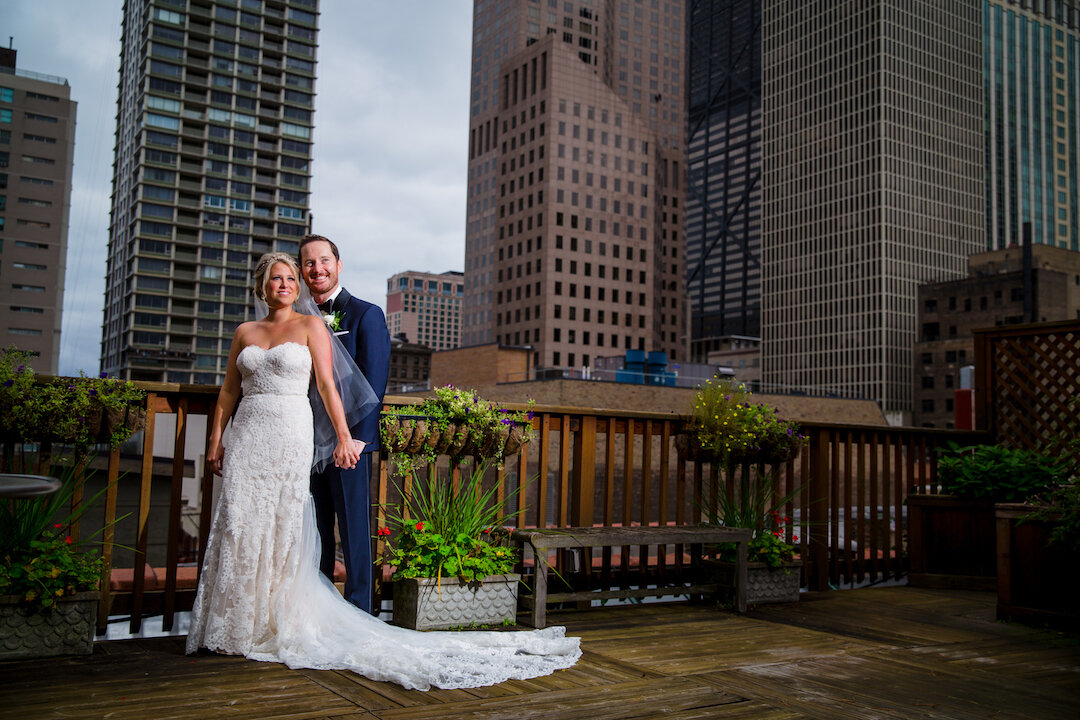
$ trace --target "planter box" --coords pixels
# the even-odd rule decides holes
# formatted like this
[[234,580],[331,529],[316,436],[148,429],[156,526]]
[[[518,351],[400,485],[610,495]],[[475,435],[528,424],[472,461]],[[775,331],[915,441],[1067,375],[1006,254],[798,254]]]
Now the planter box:
[[100,592],[96,591],[86,591],[59,599],[51,611],[42,611],[18,605],[19,596],[0,596],[0,660],[35,658],[65,655],[86,655],[92,653]]
[[997,618],[1072,629],[1080,629],[1080,577],[1077,571],[1080,566],[1080,552],[1049,543],[1050,528],[1047,523],[1021,520],[1033,510],[1031,506],[1020,504],[1000,504],[995,507],[997,530],[997,585],[998,593]]
[[501,624],[506,620],[515,621],[520,574],[491,575],[479,582],[465,584],[457,578],[419,578],[394,581],[393,606],[393,622],[397,625],[417,630],[445,629],[459,626]]
[[996,531],[993,504],[986,502],[978,502],[951,495],[909,495],[907,499],[908,511],[908,545],[909,571],[908,582],[911,586],[974,590],[993,590],[997,584]]
[[[787,561],[782,568],[774,569],[762,562],[749,562],[747,578],[747,602],[751,605],[774,603],[785,603],[798,602],[800,593],[802,560]],[[726,590],[734,591],[735,564],[716,560],[706,561],[706,566],[712,568],[717,582]]]

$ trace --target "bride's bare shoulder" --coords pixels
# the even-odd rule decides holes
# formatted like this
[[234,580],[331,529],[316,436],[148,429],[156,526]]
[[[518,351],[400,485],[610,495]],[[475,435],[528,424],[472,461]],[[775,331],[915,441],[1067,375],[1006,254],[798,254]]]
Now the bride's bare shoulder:
[[239,324],[234,332],[233,342],[238,343],[242,346],[250,344],[251,340],[253,334],[259,331],[261,324],[259,321],[250,321]]

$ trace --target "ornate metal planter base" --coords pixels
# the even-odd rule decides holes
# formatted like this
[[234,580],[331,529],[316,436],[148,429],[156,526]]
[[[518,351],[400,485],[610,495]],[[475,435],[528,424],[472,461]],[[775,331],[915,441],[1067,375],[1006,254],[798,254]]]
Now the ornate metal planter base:
[[[781,568],[773,569],[761,562],[748,562],[748,575],[747,600],[748,604],[786,603],[798,602],[800,591],[802,560],[795,560],[787,563]],[[734,564],[718,561],[709,561],[708,564],[716,568],[718,579],[721,585],[733,586]]]
[[444,629],[475,624],[500,624],[509,619],[512,623],[516,617],[519,579],[519,574],[491,575],[480,582],[466,584],[455,578],[443,578],[441,582],[433,578],[406,579],[394,581],[393,624],[418,630]]
[[60,599],[51,611],[33,610],[17,604],[19,596],[0,596],[0,660],[20,659],[68,655],[84,655],[92,653],[96,620],[100,595],[98,591],[86,591]]

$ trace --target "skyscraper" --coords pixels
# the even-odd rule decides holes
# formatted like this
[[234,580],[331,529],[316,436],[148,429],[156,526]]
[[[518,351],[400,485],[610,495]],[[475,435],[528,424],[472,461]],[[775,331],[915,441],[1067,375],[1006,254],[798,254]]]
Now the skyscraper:
[[447,350],[459,347],[461,304],[464,286],[462,273],[458,271],[448,271],[441,273],[406,271],[394,275],[387,280],[386,314],[388,328],[392,337],[403,334],[413,343],[421,344],[433,350]]
[[130,379],[217,384],[222,380],[234,327],[250,317],[250,274],[256,258],[273,249],[296,253],[300,236],[307,232],[318,5],[317,0],[125,0],[101,366],[104,371]]
[[689,11],[688,64],[688,177],[686,197],[686,282],[690,313],[691,359],[707,363],[710,353],[761,335],[761,0],[692,0]]
[[666,351],[671,359],[686,360],[682,232],[684,173],[684,3],[598,0],[476,0],[474,7],[465,275],[462,345],[498,343],[534,347],[534,367],[586,367],[594,357],[638,349]]
[[76,118],[76,103],[70,99],[70,88],[66,79],[16,68],[16,50],[0,49],[0,305],[3,309],[0,331],[4,347],[14,346],[35,356],[31,364],[40,372],[57,374],[58,368]]
[[936,1],[849,0],[818,4],[789,0],[775,0],[764,5],[762,31],[763,83],[763,239],[763,381],[768,387],[790,386],[814,393],[854,395],[877,400],[892,422],[910,420],[916,291],[918,284],[963,276],[967,256],[985,246],[985,178],[982,88],[982,5],[980,0]]
[[987,182],[986,191],[987,250],[993,250],[1021,244],[1023,223],[1032,223],[1032,242],[1080,250],[1080,27],[1080,4],[1073,0],[983,0],[982,9]]

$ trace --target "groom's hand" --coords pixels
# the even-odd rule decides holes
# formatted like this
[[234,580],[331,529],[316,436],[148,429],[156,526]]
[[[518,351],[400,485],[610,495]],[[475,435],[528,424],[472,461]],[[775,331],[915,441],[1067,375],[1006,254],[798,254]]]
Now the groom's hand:
[[363,441],[353,439],[353,442],[356,448],[358,454],[362,454],[365,447],[366,447],[367,443]]

